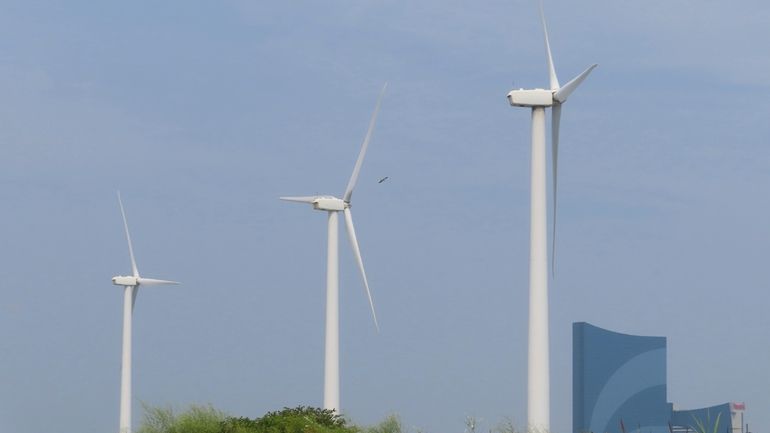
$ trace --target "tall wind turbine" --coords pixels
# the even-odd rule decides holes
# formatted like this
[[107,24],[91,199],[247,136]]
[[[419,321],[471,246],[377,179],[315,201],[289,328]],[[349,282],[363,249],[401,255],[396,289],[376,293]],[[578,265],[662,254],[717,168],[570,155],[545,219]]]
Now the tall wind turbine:
[[552,165],[553,195],[553,238],[552,251],[555,246],[556,206],[559,129],[562,105],[570,95],[585,79],[597,65],[592,65],[579,75],[563,86],[560,85],[554,67],[542,4],[540,1],[540,13],[544,34],[550,85],[550,89],[520,89],[509,92],[507,98],[512,106],[532,108],[531,163],[531,211],[529,303],[528,366],[528,428],[536,431],[547,432],[550,428],[550,412],[548,285],[547,219],[545,112],[546,107],[552,107]]
[[387,86],[387,82],[383,87],[370,121],[368,130],[363,142],[351,176],[342,199],[332,196],[281,197],[281,200],[311,204],[315,210],[327,211],[328,215],[327,278],[325,348],[324,389],[324,409],[329,409],[339,413],[340,409],[339,362],[339,320],[338,239],[338,213],[342,212],[344,216],[350,243],[362,276],[371,311],[375,326],[379,332],[377,319],[354,227],[350,209],[352,195],[373,131],[383,95]]
[[131,354],[132,344],[132,315],[135,302],[140,286],[175,284],[180,283],[173,281],[145,278],[140,276],[135,259],[126,218],[120,194],[118,192],[118,198],[126,236],[132,269],[132,274],[128,276],[116,276],[112,278],[113,285],[124,286],[123,330],[122,345],[121,384],[120,407],[120,426],[119,433],[131,433],[131,400],[132,396],[131,387],[131,364],[132,358]]

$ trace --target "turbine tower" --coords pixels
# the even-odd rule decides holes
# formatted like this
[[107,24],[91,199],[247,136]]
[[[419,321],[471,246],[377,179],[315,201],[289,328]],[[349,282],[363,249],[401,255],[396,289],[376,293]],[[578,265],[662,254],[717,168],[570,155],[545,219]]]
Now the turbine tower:
[[140,286],[179,284],[179,282],[141,277],[137,268],[126,218],[120,194],[118,192],[118,198],[130,256],[132,271],[131,276],[116,276],[112,278],[113,285],[124,286],[123,330],[122,345],[121,384],[120,405],[120,416],[119,433],[131,433],[131,400],[132,396],[131,387],[131,364],[132,358],[131,354],[132,344],[132,315],[135,302]]
[[540,432],[548,432],[550,428],[550,413],[548,281],[547,220],[545,108],[552,107],[552,135],[553,229],[552,260],[555,248],[556,206],[559,130],[561,106],[597,65],[592,65],[579,75],[563,86],[560,85],[554,67],[542,3],[540,1],[540,13],[544,34],[550,85],[550,89],[521,89],[509,91],[507,98],[512,106],[532,108],[531,163],[531,205],[529,308],[528,359],[528,429]]
[[327,211],[328,215],[327,278],[325,348],[324,387],[324,408],[340,413],[339,358],[339,320],[338,239],[338,213],[342,212],[345,219],[349,241],[361,273],[375,326],[379,332],[378,324],[371,294],[354,228],[351,211],[351,198],[373,131],[383,95],[387,86],[387,82],[383,87],[370,121],[367,133],[362,144],[354,169],[342,198],[325,196],[281,197],[280,200],[311,204],[315,210]]

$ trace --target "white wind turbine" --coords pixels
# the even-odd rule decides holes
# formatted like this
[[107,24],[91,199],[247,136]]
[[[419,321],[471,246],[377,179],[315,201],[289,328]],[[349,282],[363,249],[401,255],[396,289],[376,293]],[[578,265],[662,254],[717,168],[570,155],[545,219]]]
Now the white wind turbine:
[[339,413],[340,409],[339,362],[339,330],[338,227],[338,213],[343,211],[350,243],[363,279],[375,326],[379,332],[378,324],[371,294],[353,224],[350,201],[373,131],[383,95],[387,86],[387,82],[383,87],[370,121],[368,130],[363,142],[352,174],[348,183],[342,199],[332,196],[281,197],[281,200],[312,204],[314,210],[326,211],[328,216],[327,278],[324,383],[324,409],[329,409]]
[[507,98],[512,106],[532,108],[531,167],[531,205],[529,315],[528,356],[528,428],[536,431],[547,432],[550,428],[550,408],[549,351],[547,218],[545,112],[546,107],[552,107],[552,166],[553,196],[553,238],[552,251],[555,246],[556,206],[559,131],[561,106],[597,65],[592,65],[579,75],[563,86],[560,85],[554,67],[542,4],[540,1],[540,14],[544,32],[550,83],[550,89],[520,89],[509,92]]
[[119,433],[131,433],[131,400],[132,396],[131,387],[131,364],[132,358],[131,354],[132,344],[132,315],[135,302],[140,286],[179,284],[179,282],[141,277],[137,268],[126,218],[120,194],[118,196],[131,262],[132,272],[131,276],[116,276],[111,279],[114,285],[124,286],[123,329],[122,346],[121,384],[120,407],[120,424]]

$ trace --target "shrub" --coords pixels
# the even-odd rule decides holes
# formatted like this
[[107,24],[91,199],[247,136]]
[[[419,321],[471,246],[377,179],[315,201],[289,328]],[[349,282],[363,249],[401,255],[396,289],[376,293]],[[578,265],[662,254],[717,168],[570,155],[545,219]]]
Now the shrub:
[[221,433],[221,426],[223,421],[227,418],[226,414],[213,408],[212,406],[200,406],[194,405],[184,412],[176,415],[171,407],[151,407],[144,404],[144,419],[137,433]]
[[152,407],[144,404],[144,419],[136,433],[406,433],[397,415],[390,415],[378,424],[364,428],[352,425],[343,417],[330,410],[302,406],[270,412],[259,418],[233,417],[210,406],[191,406],[185,411],[177,413],[170,407]]
[[401,422],[398,416],[392,413],[379,423],[373,426],[364,429],[364,433],[403,433],[403,427]]
[[280,411],[270,412],[260,418],[254,419],[229,417],[222,424],[221,433],[359,433],[359,429],[354,426],[349,426],[344,418],[330,410],[301,406],[296,408],[285,408]]

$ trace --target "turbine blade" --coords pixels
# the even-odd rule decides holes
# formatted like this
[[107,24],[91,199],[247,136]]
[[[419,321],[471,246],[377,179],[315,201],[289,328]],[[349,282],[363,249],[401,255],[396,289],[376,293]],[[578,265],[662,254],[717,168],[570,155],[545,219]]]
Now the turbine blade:
[[561,103],[565,102],[570,95],[586,78],[590,74],[592,70],[598,66],[598,64],[594,64],[589,66],[586,70],[563,86],[557,90],[554,94],[554,98],[557,102]]
[[139,289],[139,287],[137,286],[133,286],[132,288],[131,286],[132,294],[132,311],[133,311],[138,293]]
[[555,275],[556,239],[557,205],[558,168],[559,133],[561,112],[561,103],[555,103],[552,108],[552,175],[553,187],[552,234],[552,245],[551,256],[552,260],[551,264],[552,270],[552,276]]
[[139,274],[134,254],[126,217],[123,206],[121,196],[119,191],[117,192],[121,212],[123,220],[125,232],[128,244],[129,251],[132,269],[132,275],[135,277],[139,277]]
[[560,88],[559,82],[556,73],[554,65],[550,46],[548,32],[544,12],[542,0],[539,3],[540,9],[540,13],[544,34],[546,48],[547,54],[547,61],[549,72],[550,90],[555,91]]
[[363,263],[353,223],[352,216],[349,208],[345,208],[344,213],[348,236],[352,248],[360,271],[362,276],[369,302],[375,326],[379,334],[379,328],[375,310]]
[[296,196],[292,197],[290,196],[288,197],[280,197],[280,200],[295,202],[312,204],[317,198],[316,196]]
[[155,285],[177,285],[182,283],[174,281],[168,280],[155,279],[149,278],[140,278],[137,280],[140,285],[148,285],[146,286]]
[[386,82],[383,87],[379,96],[373,113],[370,121],[368,130],[363,142],[352,174],[343,197],[344,202],[349,202],[351,198],[367,149],[372,136],[379,109],[388,83]]

